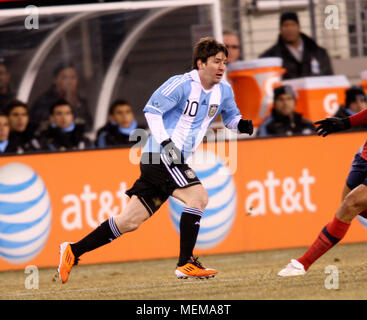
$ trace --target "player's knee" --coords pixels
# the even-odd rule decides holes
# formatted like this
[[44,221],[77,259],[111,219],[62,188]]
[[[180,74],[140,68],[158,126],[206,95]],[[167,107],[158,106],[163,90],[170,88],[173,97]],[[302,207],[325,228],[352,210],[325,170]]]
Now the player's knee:
[[342,204],[341,216],[348,217],[353,217],[359,214],[364,208],[362,208],[357,198],[358,197],[356,197],[352,195],[347,195],[344,200]]
[[117,226],[120,232],[122,233],[131,232],[137,229],[138,229],[142,222],[128,217],[124,217],[123,215],[120,215],[116,221]]
[[125,232],[131,232],[137,230],[141,224],[140,222],[134,221],[125,221],[121,227],[124,231]]
[[141,224],[142,223],[133,222],[129,222],[126,226],[126,228],[129,230],[126,232],[129,232],[137,230]]
[[207,205],[209,200],[207,191],[203,188],[196,196],[189,201],[188,206],[196,208],[203,211],[206,207]]

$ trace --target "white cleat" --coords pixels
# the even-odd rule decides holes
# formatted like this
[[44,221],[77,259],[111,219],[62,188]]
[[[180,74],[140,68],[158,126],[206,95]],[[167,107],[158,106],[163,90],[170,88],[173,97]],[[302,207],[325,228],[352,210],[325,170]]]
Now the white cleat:
[[278,273],[278,276],[284,277],[293,276],[305,275],[306,273],[306,272],[303,265],[298,261],[294,259],[291,259],[291,262],[283,269]]

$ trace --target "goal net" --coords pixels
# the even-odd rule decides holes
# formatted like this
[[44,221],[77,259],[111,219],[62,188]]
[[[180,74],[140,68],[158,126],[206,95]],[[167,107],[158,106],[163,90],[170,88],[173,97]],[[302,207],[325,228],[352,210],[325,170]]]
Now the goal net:
[[221,41],[222,28],[219,4],[219,0],[187,0],[183,1],[167,0],[157,1],[115,2],[77,5],[47,6],[0,10],[0,58],[6,60],[11,77],[10,86],[16,97],[25,102],[32,108],[37,100],[51,90],[55,90],[55,74],[60,63],[69,62],[74,66],[77,72],[77,97],[86,105],[93,118],[89,133],[95,133],[97,129],[105,124],[109,105],[116,99],[126,99],[133,107],[137,123],[145,123],[142,109],[152,93],[158,86],[172,75],[186,72],[191,69],[192,46],[200,37],[214,36]]

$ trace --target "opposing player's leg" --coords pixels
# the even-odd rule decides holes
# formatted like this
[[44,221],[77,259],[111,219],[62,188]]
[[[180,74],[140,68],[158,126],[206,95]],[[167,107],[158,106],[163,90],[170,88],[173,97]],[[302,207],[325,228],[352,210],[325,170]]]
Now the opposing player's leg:
[[137,196],[132,196],[123,212],[119,216],[111,217],[105,221],[88,235],[76,243],[65,242],[60,245],[60,262],[58,268],[59,277],[62,283],[65,283],[68,279],[72,267],[77,264],[80,256],[85,253],[93,250],[106,244],[111,242],[123,234],[129,232],[136,230],[142,223],[150,217],[150,215],[147,209],[141,202]]
[[365,216],[367,212],[366,190],[367,182],[367,161],[363,158],[362,158],[360,153],[357,153],[354,158],[344,187],[342,193],[342,203],[337,212],[333,220],[328,223],[323,229],[315,241],[302,257],[298,259],[292,259],[288,265],[278,273],[279,276],[283,276],[304,275],[311,265],[315,261],[343,238],[349,228],[351,222],[357,214]]
[[344,237],[348,230],[353,219],[362,212],[367,209],[367,186],[364,184],[360,184],[346,195],[333,220],[328,223],[322,230],[315,241],[302,257],[301,257],[296,260],[292,259],[288,265],[277,274],[280,276],[292,276],[305,274],[312,264],[335,245]]
[[178,188],[173,191],[172,196],[180,200],[185,203],[185,208],[183,209],[180,221],[180,255],[175,273],[178,278],[209,278],[214,277],[217,271],[213,269],[206,268],[193,256],[193,252],[196,242],[200,227],[200,220],[204,210],[208,202],[208,196],[206,191],[200,183],[186,188]]

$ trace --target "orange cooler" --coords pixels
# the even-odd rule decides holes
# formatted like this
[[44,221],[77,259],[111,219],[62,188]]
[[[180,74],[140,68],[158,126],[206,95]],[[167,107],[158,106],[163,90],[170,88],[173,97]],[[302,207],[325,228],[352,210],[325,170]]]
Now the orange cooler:
[[360,85],[364,90],[367,95],[367,70],[365,70],[361,72],[360,75],[361,80]]
[[298,96],[296,111],[302,113],[304,117],[312,121],[316,121],[328,117],[333,116],[337,111],[340,105],[344,105],[345,95],[345,90],[350,87],[350,81],[343,75],[338,75],[336,76],[307,77],[282,81],[282,85],[291,85],[293,89],[297,92]]
[[269,113],[269,108],[273,101],[273,88],[281,83],[281,77],[285,70],[282,66],[282,59],[275,57],[243,61],[237,61],[229,65],[227,76],[233,88],[236,102],[240,110],[242,115],[246,118],[252,119],[254,126],[258,126]]

